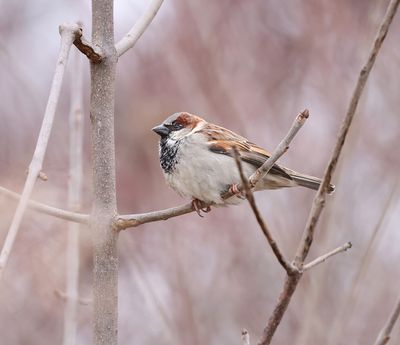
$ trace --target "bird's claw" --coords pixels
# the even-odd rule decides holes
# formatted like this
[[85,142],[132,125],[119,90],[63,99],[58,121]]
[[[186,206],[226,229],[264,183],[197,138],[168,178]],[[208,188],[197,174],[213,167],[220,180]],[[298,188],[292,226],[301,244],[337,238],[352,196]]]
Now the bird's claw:
[[193,199],[192,202],[192,206],[194,210],[195,210],[198,215],[198,216],[203,217],[203,216],[201,213],[201,211],[205,213],[207,213],[211,211],[211,207],[209,206],[203,207],[203,203],[202,201],[197,199]]
[[229,187],[228,191],[237,197],[241,199],[245,199],[245,193],[239,189],[238,184],[233,184]]

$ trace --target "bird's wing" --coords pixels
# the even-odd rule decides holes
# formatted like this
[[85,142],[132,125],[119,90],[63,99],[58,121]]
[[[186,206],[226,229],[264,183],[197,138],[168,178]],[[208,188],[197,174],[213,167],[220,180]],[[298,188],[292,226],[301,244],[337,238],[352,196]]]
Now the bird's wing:
[[[208,136],[208,149],[214,153],[227,155],[233,157],[233,147],[236,146],[242,161],[252,164],[255,168],[259,168],[271,155],[271,153],[233,132],[224,128],[214,125],[212,126],[208,126],[202,129],[202,132]],[[288,179],[292,179],[290,175],[281,167],[276,164],[271,168],[270,173],[282,176]]]

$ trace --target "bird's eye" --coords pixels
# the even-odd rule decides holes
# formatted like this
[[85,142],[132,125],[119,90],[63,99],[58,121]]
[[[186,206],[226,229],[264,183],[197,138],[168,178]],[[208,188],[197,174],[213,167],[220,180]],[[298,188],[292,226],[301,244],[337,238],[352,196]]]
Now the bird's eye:
[[167,125],[167,129],[168,128],[173,131],[177,131],[183,128],[183,125],[179,123],[175,122],[173,122],[169,125]]

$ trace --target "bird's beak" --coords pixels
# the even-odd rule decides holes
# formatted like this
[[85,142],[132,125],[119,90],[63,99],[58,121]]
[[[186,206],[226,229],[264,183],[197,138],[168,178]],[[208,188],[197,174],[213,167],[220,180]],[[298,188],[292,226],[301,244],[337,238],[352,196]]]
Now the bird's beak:
[[159,135],[161,136],[159,137],[165,137],[169,135],[170,131],[166,126],[162,125],[155,126],[157,127],[152,128],[152,132],[153,131]]

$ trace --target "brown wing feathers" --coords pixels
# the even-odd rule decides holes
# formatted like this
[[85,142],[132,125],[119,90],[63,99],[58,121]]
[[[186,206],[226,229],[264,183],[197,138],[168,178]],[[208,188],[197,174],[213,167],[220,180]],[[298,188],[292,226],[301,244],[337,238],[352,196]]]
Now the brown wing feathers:
[[[209,150],[215,153],[233,156],[233,146],[236,145],[241,157],[242,161],[252,164],[255,168],[259,168],[270,156],[270,153],[244,138],[228,130],[224,130],[224,136],[222,137],[220,129],[216,126],[206,132],[209,135],[211,140],[209,143]],[[275,164],[270,171],[270,173],[282,176],[288,179],[292,179],[290,175],[283,170],[282,168]],[[228,137],[226,132],[226,131],[228,132]]]

